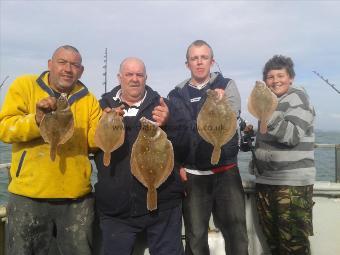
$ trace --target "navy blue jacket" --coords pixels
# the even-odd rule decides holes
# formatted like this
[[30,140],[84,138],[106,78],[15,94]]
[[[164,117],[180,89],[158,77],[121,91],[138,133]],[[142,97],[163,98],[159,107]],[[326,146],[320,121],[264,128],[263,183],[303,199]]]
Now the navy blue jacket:
[[[144,215],[149,213],[146,206],[147,189],[131,174],[130,163],[131,150],[140,130],[140,118],[144,116],[148,119],[152,120],[152,110],[159,104],[160,96],[157,92],[153,91],[150,87],[146,86],[147,94],[143,102],[140,106],[139,111],[136,117],[124,117],[125,133],[125,137],[124,144],[115,151],[111,153],[111,161],[108,167],[103,166],[103,153],[101,150],[95,154],[95,161],[98,172],[98,181],[95,185],[95,189],[96,205],[100,212],[106,215],[122,218]],[[175,156],[175,168],[167,180],[157,189],[158,193],[158,209],[162,211],[180,205],[184,190],[180,179],[178,169],[179,161],[183,161],[188,150],[188,135],[185,134],[186,128],[179,126],[187,123],[177,111],[175,106],[165,99],[165,101],[168,106],[170,114],[166,127],[164,129],[173,145]],[[121,86],[117,86],[110,92],[103,95],[100,102],[102,109],[107,107],[114,108],[120,106],[121,102],[112,100]]]
[[[221,154],[220,159],[217,165],[210,164],[213,146],[204,140],[199,134],[197,130],[197,117],[198,113],[206,99],[206,94],[200,99],[197,112],[193,111],[190,101],[190,96],[188,90],[188,82],[191,80],[186,80],[174,88],[168,95],[168,99],[181,110],[181,115],[191,120],[190,121],[190,126],[189,130],[191,139],[190,140],[190,149],[189,154],[184,163],[184,167],[191,169],[202,170],[208,170],[233,163],[237,163],[238,145],[238,136],[237,131],[231,140],[221,148]],[[232,107],[239,116],[240,110],[240,97],[236,86],[232,79],[224,78],[220,73],[212,73],[210,81],[206,86],[207,89],[224,89],[229,101],[232,103]]]

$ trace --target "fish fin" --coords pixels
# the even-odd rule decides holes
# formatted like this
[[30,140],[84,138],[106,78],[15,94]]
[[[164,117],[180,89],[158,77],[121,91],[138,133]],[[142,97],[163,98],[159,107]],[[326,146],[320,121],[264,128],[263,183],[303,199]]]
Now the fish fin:
[[216,165],[219,161],[221,152],[221,148],[217,146],[214,146],[214,147],[211,158],[211,164]]
[[109,166],[111,158],[111,152],[104,152],[103,160],[104,166],[107,166],[105,167]]
[[267,122],[265,121],[261,121],[260,124],[260,133],[263,134],[267,133]]
[[150,188],[149,190],[148,188],[147,197],[147,209],[150,211],[156,210],[157,208],[157,192],[155,188]]

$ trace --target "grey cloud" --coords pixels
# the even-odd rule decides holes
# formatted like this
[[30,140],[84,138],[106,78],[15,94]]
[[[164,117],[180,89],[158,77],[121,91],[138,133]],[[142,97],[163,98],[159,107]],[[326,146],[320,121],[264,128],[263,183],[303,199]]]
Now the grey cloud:
[[[11,80],[22,73],[39,73],[46,69],[48,60],[55,48],[63,44],[71,44],[77,47],[83,55],[85,70],[82,79],[98,97],[103,93],[103,53],[107,46],[109,53],[109,89],[117,84],[116,75],[120,61],[127,56],[137,56],[143,59],[147,66],[149,84],[165,96],[171,88],[190,74],[184,65],[186,48],[194,39],[204,39],[212,45],[218,63],[225,76],[229,76],[236,80],[243,100],[242,109],[245,117],[251,119],[246,109],[246,100],[255,80],[260,79],[264,63],[274,54],[284,54],[292,57],[296,65],[297,76],[295,82],[305,85],[316,108],[324,112],[340,108],[339,97],[327,88],[311,71],[316,69],[328,76],[340,86],[340,78],[338,61],[340,36],[340,27],[338,23],[338,14],[340,10],[340,3],[333,1],[284,1],[280,2],[260,1],[75,1],[1,1],[0,30],[0,80],[10,74]],[[318,116],[318,125],[327,128],[330,120]]]

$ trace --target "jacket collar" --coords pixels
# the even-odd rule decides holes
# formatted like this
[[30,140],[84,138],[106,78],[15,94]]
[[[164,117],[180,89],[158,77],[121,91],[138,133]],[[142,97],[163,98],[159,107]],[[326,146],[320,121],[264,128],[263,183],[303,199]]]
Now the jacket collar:
[[[150,87],[147,85],[145,85],[145,92],[146,94],[143,100],[139,106],[139,110],[140,112],[146,108],[149,104],[155,100],[159,99],[160,95]],[[112,100],[115,102],[115,105],[120,105],[121,103],[121,102],[119,98],[117,98],[117,94],[121,87],[120,85],[119,85],[114,88],[108,93],[103,95],[103,97],[110,97],[107,99]]]
[[[68,98],[68,102],[70,105],[72,104],[79,99],[87,95],[89,92],[87,88],[82,82],[78,80],[76,87],[72,90],[71,94]],[[39,86],[52,97],[55,97],[55,95],[53,91],[49,85],[48,84],[48,77],[49,71],[44,71],[38,78],[37,80],[36,80]]]

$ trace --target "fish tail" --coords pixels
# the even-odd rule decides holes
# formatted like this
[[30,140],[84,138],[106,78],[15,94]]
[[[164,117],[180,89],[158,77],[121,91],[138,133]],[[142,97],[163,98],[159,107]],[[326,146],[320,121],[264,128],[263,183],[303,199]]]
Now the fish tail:
[[147,196],[147,209],[150,211],[156,210],[157,208],[157,192],[155,188],[151,188],[153,189],[148,189]]
[[105,167],[109,166],[111,158],[111,153],[109,152],[105,152],[104,155],[103,160],[104,166],[107,166]]
[[221,148],[217,146],[214,146],[214,147],[211,158],[211,164],[216,165],[219,161],[221,152]]
[[52,161],[55,161],[57,150],[57,145],[53,143],[51,144],[50,153],[50,157]]
[[267,122],[265,121],[261,121],[260,124],[260,133],[263,134],[267,133]]

